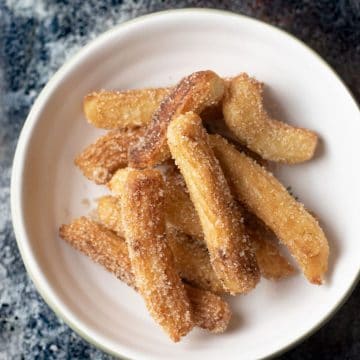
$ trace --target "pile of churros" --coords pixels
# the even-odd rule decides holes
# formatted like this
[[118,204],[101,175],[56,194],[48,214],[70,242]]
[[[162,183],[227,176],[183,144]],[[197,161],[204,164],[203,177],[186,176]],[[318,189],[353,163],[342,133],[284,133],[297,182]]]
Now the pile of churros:
[[110,130],[76,157],[75,164],[89,180],[109,188],[110,194],[99,199],[96,216],[80,218],[60,227],[60,236],[74,247],[100,264],[138,292],[143,298],[149,313],[173,341],[177,342],[195,326],[217,333],[225,331],[232,313],[222,295],[246,294],[256,287],[261,277],[277,280],[293,275],[296,270],[283,254],[279,242],[287,249],[310,283],[321,284],[327,271],[329,250],[328,241],[316,218],[288,192],[269,170],[269,162],[296,164],[313,158],[318,139],[316,134],[309,130],[292,126],[271,118],[263,107],[263,84],[243,73],[233,78],[222,78],[212,71],[198,71],[184,78],[175,87],[114,91],[101,91],[88,94],[84,100],[84,111],[88,122],[96,127]]

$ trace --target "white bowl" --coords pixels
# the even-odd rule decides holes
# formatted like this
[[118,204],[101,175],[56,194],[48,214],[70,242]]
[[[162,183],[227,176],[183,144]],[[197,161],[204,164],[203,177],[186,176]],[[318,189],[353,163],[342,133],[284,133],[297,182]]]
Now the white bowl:
[[[206,10],[182,10],[158,13],[136,19],[121,25],[102,35],[88,45],[58,71],[39,96],[23,128],[16,151],[11,185],[13,222],[19,247],[27,270],[44,299],[72,328],[92,343],[113,354],[136,359],[209,359],[230,358],[253,359],[266,357],[284,350],[310,334],[328,319],[343,302],[356,283],[359,272],[359,222],[360,176],[358,161],[353,160],[360,151],[360,121],[358,108],[348,91],[330,68],[314,53],[298,41],[280,30],[252,19],[224,12]],[[234,315],[229,331],[220,335],[212,335],[196,329],[179,344],[172,344],[149,316],[141,299],[134,291],[58,238],[58,226],[88,212],[90,208],[84,199],[93,199],[106,191],[86,180],[73,165],[73,157],[102,132],[87,124],[82,113],[82,98],[89,91],[102,88],[133,88],[174,84],[183,76],[199,69],[211,69],[226,77],[245,71],[267,84],[266,97],[273,113],[288,122],[313,129],[319,133],[323,141],[314,160],[306,164],[283,167],[278,174],[284,183],[291,186],[296,195],[319,216],[329,239],[331,251],[330,268],[326,284],[320,287],[308,284],[301,274],[277,283],[264,280],[250,295],[230,299]]]

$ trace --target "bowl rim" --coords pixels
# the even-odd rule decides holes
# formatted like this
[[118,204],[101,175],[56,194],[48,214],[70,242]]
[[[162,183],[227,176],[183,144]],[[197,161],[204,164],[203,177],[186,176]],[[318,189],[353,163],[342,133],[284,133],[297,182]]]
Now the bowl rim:
[[[34,260],[24,221],[23,204],[23,182],[24,162],[34,128],[38,118],[38,114],[46,104],[48,99],[66,74],[79,62],[99,43],[121,30],[157,17],[161,18],[169,16],[186,15],[192,14],[205,16],[209,15],[213,16],[232,17],[244,22],[255,24],[261,26],[293,41],[314,57],[336,77],[339,83],[352,99],[355,107],[360,109],[353,95],[340,77],[318,53],[293,35],[273,25],[264,22],[255,18],[225,10],[205,8],[186,8],[159,11],[137,17],[114,26],[101,34],[81,48],[56,71],[38,95],[25,121],[18,140],[13,161],[10,189],[11,212],[13,227],[18,248],[27,272],[38,291],[44,300],[55,313],[60,318],[73,330],[88,342],[107,353],[120,358],[131,359],[105,345],[82,329],[82,324],[79,325],[70,312],[68,313],[50,287],[45,275],[41,272],[38,263]],[[358,271],[347,291],[339,298],[335,306],[312,327],[289,343],[263,358],[269,359],[282,354],[299,344],[312,335],[330,320],[347,300],[355,288],[360,278],[360,265]]]

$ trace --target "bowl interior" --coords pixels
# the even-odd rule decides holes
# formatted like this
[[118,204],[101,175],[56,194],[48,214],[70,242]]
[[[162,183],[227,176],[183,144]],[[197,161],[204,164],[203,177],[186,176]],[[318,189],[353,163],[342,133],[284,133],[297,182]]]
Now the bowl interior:
[[[360,214],[359,207],[359,169],[353,162],[353,155],[360,152],[358,137],[360,126],[358,109],[343,85],[322,61],[302,45],[285,34],[266,25],[243,17],[215,12],[181,11],[152,15],[117,28],[97,39],[61,70],[43,92],[30,115],[20,140],[16,156],[12,189],[14,222],[20,248],[28,269],[47,301],[81,333],[107,350],[130,358],[193,359],[205,356],[210,359],[240,356],[245,359],[264,357],[282,349],[302,337],[323,321],[337,306],[354,282],[359,270],[358,252],[360,248],[355,217]],[[74,156],[103,132],[87,124],[82,113],[82,98],[89,91],[100,89],[122,89],[175,84],[184,75],[200,69],[211,69],[225,76],[246,72],[264,82],[266,99],[270,112],[284,121],[315,130],[322,138],[315,160],[301,165],[280,167],[277,173],[286,186],[290,186],[301,201],[318,215],[329,239],[331,251],[330,268],[326,284],[320,287],[308,284],[300,273],[290,279],[276,283],[264,280],[250,295],[230,299],[234,315],[229,331],[217,337],[196,329],[179,344],[172,344],[147,314],[142,299],[132,290],[101,268],[63,242],[57,235],[59,225],[90,211],[96,198],[107,192],[106,188],[94,185],[85,179],[73,164]]]

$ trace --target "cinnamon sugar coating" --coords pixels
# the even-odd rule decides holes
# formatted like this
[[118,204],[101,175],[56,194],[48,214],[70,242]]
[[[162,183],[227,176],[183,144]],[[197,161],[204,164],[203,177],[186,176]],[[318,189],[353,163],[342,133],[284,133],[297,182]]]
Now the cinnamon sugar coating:
[[121,197],[121,211],[122,223],[129,254],[132,270],[134,274],[136,286],[143,297],[149,312],[155,321],[160,325],[173,341],[177,342],[192,329],[194,324],[191,318],[190,304],[182,282],[176,269],[172,253],[167,242],[164,199],[164,183],[160,172],[152,169],[144,170],[130,170],[125,180],[124,191]]
[[133,129],[123,129],[113,130],[101,137],[94,143],[85,148],[74,160],[76,166],[83,172],[84,176],[98,184],[104,184],[109,181],[116,170],[127,166],[128,162],[128,148],[144,134],[144,128],[135,128]]
[[263,85],[254,79],[243,73],[232,79],[225,93],[223,104],[223,111],[225,123],[240,142],[263,157],[264,159],[292,164],[302,162],[308,160],[313,156],[317,143],[317,135],[313,132],[309,130],[292,126],[269,117],[263,106]]
[[282,184],[268,171],[253,160],[237,150],[224,139],[217,135],[210,135],[210,142],[226,176],[233,192],[240,202],[244,203],[249,209],[254,214],[266,224],[289,250],[310,282],[316,284],[321,284],[328,267],[329,246],[326,237],[317,220],[305,209],[304,205],[291,196]]
[[260,275],[255,256],[241,220],[241,214],[235,203],[222,170],[209,144],[208,136],[202,125],[199,116],[191,112],[177,116],[169,126],[167,134],[170,151],[185,180],[191,199],[198,214],[214,271],[226,290],[233,294],[247,292],[254,288],[260,279]]

